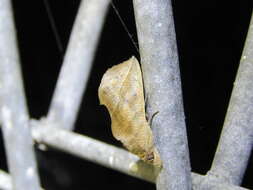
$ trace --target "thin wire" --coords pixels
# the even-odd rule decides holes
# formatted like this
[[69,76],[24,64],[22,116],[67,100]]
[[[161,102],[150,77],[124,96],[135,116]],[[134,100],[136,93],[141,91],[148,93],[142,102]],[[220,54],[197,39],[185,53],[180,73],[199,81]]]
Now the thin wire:
[[[56,43],[59,51],[62,57],[63,57],[63,47],[62,42],[59,36],[59,33],[56,26],[54,18],[52,14],[52,13],[48,0],[43,0],[46,11],[47,12],[49,21],[52,28],[53,33],[55,37]],[[114,4],[112,0],[111,1],[111,5],[116,14],[120,21],[124,29],[129,37],[135,48],[138,53],[139,53],[139,50],[136,42],[134,41],[133,37],[129,31],[125,23],[120,15],[118,10]]]
[[55,37],[56,42],[59,52],[62,58],[63,56],[63,50],[64,52],[62,42],[59,36],[59,33],[56,26],[54,18],[52,14],[52,12],[50,6],[48,2],[48,0],[43,0],[44,4],[48,17],[53,33]]
[[119,19],[124,29],[127,33],[127,34],[129,37],[135,48],[138,53],[139,53],[139,50],[137,44],[134,40],[125,23],[119,13],[117,9],[112,0],[111,1],[111,5]]

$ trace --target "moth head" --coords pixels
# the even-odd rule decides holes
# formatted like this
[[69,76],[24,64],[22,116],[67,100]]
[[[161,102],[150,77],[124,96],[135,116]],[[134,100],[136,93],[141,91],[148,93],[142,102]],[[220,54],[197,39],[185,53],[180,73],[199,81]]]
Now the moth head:
[[152,149],[140,151],[138,153],[134,153],[137,154],[141,159],[142,160],[147,163],[155,166],[160,167],[162,166],[162,162],[158,153],[156,149],[157,148],[152,148]]
[[145,156],[144,160],[149,163],[152,164],[153,164],[155,158],[154,153],[155,152],[148,152]]
[[147,152],[147,154],[145,156],[144,161],[145,161],[150,164],[154,165],[158,167],[161,167],[162,163],[162,162],[158,153],[156,149],[157,148],[153,149],[152,151]]

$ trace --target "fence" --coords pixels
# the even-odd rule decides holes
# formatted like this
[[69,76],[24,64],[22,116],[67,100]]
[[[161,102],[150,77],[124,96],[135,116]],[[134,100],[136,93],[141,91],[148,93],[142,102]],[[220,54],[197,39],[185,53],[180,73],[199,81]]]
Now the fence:
[[134,0],[135,17],[136,21],[145,89],[148,98],[147,113],[150,115],[159,109],[159,113],[154,119],[152,124],[155,141],[163,162],[163,168],[160,172],[154,167],[139,161],[137,157],[126,151],[82,135],[72,132],[84,89],[85,89],[99,36],[110,0],[90,0],[82,1],[77,15],[68,46],[47,117],[38,121],[30,118],[27,110],[20,69],[11,4],[9,0],[0,0],[0,59],[0,82],[1,114],[0,118],[11,177],[3,171],[0,174],[0,189],[40,189],[40,182],[37,172],[37,167],[33,150],[33,141],[50,146],[96,163],[144,180],[156,183],[157,189],[246,189],[239,186],[243,177],[251,151],[253,134],[251,116],[253,112],[252,106],[253,88],[251,81],[253,77],[251,60],[253,55],[252,49],[253,21],[251,21],[248,34],[227,113],[218,147],[210,171],[204,176],[191,172],[183,109],[182,96],[174,24],[171,5],[171,1],[161,0],[155,3],[151,0]]

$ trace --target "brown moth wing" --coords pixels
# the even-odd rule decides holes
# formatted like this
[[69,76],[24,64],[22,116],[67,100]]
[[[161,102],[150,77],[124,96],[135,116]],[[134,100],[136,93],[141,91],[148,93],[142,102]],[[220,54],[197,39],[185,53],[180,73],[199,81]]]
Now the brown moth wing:
[[101,83],[99,87],[99,95],[100,103],[106,106],[110,114],[112,124],[111,126],[113,135],[116,139],[121,141],[126,148],[133,153],[137,155],[143,160],[150,163],[157,165],[161,165],[161,161],[157,152],[154,146],[152,132],[146,120],[145,113],[145,108],[142,77],[141,70],[138,61],[134,56],[132,58],[107,70],[102,79]]

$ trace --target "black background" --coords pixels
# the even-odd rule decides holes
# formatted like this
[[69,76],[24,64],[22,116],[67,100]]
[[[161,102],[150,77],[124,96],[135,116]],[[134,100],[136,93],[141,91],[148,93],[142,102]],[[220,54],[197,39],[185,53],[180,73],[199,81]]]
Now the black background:
[[[186,120],[192,170],[204,175],[210,168],[223,123],[232,88],[247,32],[253,5],[252,0],[236,1],[221,1],[217,0],[207,1],[193,1],[173,0],[173,6],[182,80]],[[43,0],[31,1],[25,1],[13,0],[13,4],[24,80],[28,106],[31,117],[38,119],[46,115],[62,62],[63,53],[57,45]],[[122,25],[114,10],[110,7],[100,40],[89,81],[83,100],[74,131],[115,145],[120,146],[113,138],[110,129],[110,119],[105,107],[99,106],[97,91],[101,78],[106,69],[134,55],[138,57],[138,53]],[[155,189],[154,185],[131,177],[55,150],[50,149],[45,152],[38,150],[36,152],[43,187],[48,190],[85,189],[97,189],[101,188],[120,189]],[[52,14],[58,30],[58,35],[65,51],[75,16],[80,2],[76,0],[47,0],[51,7]],[[132,2],[125,0],[114,0],[115,5],[133,37],[137,41]],[[253,189],[252,175],[253,167],[251,158],[242,186]],[[1,160],[0,164],[2,169],[7,169],[4,153],[3,141],[0,142]]]

